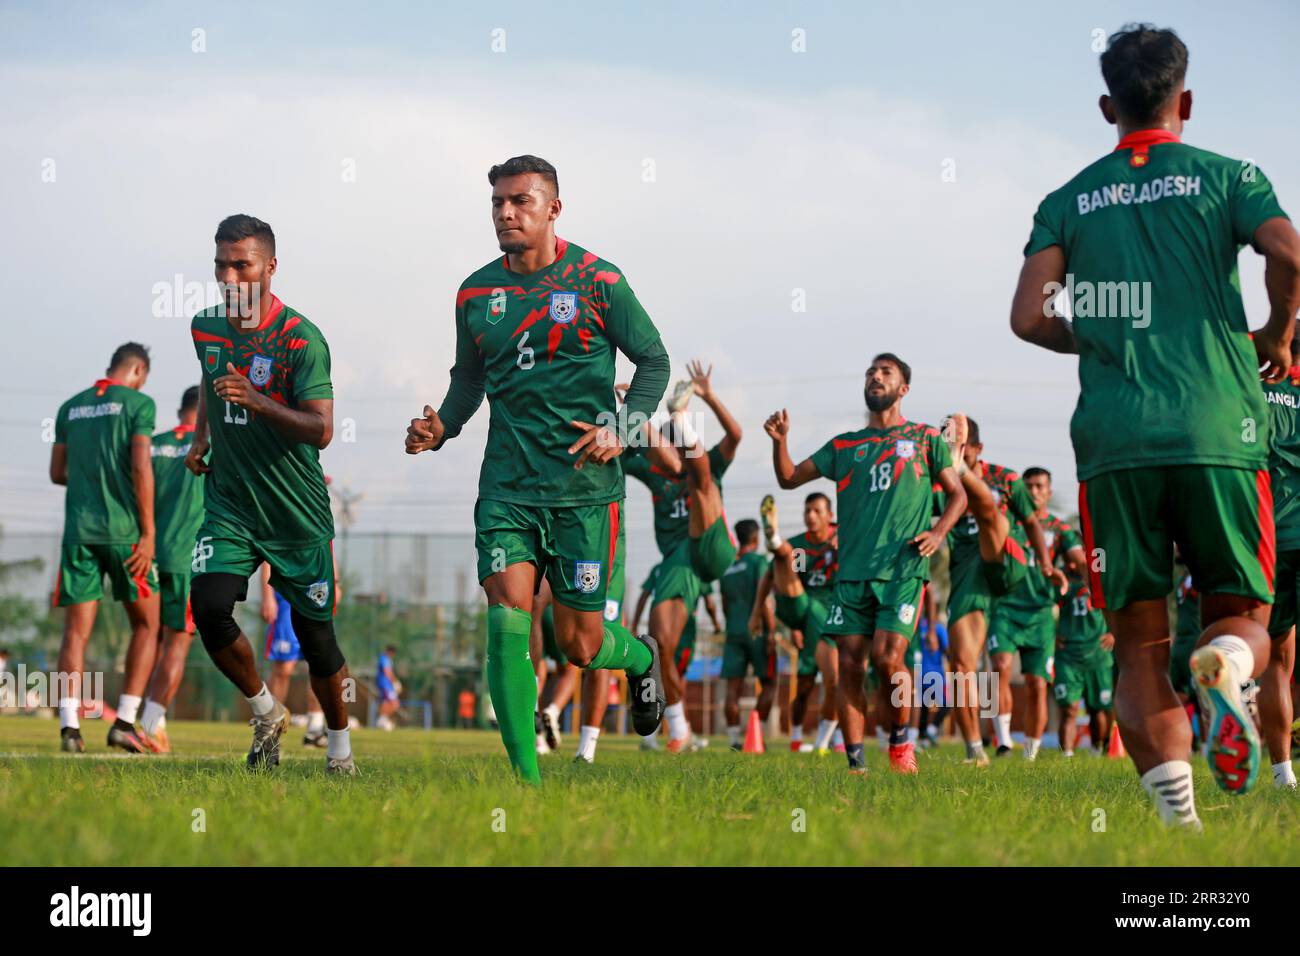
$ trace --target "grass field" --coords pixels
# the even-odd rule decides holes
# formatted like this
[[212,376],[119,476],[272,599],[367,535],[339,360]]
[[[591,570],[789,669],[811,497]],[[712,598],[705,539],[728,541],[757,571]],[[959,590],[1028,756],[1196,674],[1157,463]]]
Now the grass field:
[[[962,765],[957,743],[920,755],[921,774],[909,779],[888,773],[883,753],[870,749],[870,777],[850,778],[839,755],[823,759],[776,750],[760,757],[730,753],[718,739],[707,751],[679,757],[636,751],[634,740],[602,739],[596,765],[574,764],[567,737],[561,754],[543,758],[544,787],[537,791],[512,781],[496,734],[476,731],[358,731],[352,737],[362,776],[349,780],[325,779],[323,751],[301,749],[301,731],[293,727],[278,771],[253,776],[241,766],[250,731],[243,724],[170,724],[174,755],[167,757],[108,756],[101,722],[86,722],[87,755],[58,755],[55,721],[0,717],[0,837],[7,865],[1072,865],[1259,865],[1300,863],[1300,799],[1262,786],[1244,798],[1229,799],[1216,789],[1202,763],[1196,766],[1197,794],[1206,832],[1201,838],[1161,828],[1128,762],[1048,752],[1032,765],[1015,754],[982,771]],[[1093,832],[1097,809],[1105,812],[1105,832]],[[196,810],[201,810],[206,832],[195,832]],[[804,832],[796,832],[797,810],[803,810]]]

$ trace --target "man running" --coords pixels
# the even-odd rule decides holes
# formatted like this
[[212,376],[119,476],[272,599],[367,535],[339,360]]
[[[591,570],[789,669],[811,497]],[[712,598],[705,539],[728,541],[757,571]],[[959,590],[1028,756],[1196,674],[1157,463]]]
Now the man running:
[[333,437],[333,402],[329,349],[321,330],[271,293],[271,281],[277,270],[275,235],[266,222],[241,214],[223,219],[216,231],[215,275],[226,301],[193,317],[192,336],[202,375],[199,411],[186,464],[194,473],[205,475],[205,514],[192,554],[191,606],[204,647],[218,669],[242,692],[252,712],[253,739],[246,763],[252,770],[279,765],[281,737],[289,724],[289,712],[262,681],[252,647],[234,619],[234,603],[246,600],[248,580],[264,562],[270,566],[270,584],[290,602],[293,627],[308,663],[312,688],[325,710],[327,729],[326,773],[332,775],[355,775],[343,691],[349,673],[334,632],[335,593],[332,548],[334,524],[319,455]]
[[1048,720],[1048,684],[1051,678],[1056,626],[1056,604],[1069,585],[1056,564],[1062,559],[1079,574],[1085,565],[1082,547],[1074,530],[1046,510],[1051,497],[1051,475],[1045,468],[1034,467],[1025,471],[1023,480],[1035,507],[1034,517],[1042,531],[1047,551],[1047,566],[1042,574],[1030,570],[1019,584],[997,602],[990,624],[988,643],[992,665],[998,678],[999,694],[999,712],[996,724],[999,756],[1012,750],[1010,731],[1013,699],[1011,689],[1012,657],[1019,653],[1026,701],[1024,758],[1035,761]]
[[768,571],[768,558],[759,552],[759,524],[751,519],[743,519],[735,524],[735,537],[739,544],[736,559],[723,574],[719,583],[726,627],[721,676],[726,683],[724,716],[732,750],[741,750],[743,742],[739,708],[739,700],[744,679],[751,668],[760,685],[756,709],[761,720],[767,721],[776,692],[777,656],[775,641],[775,617],[770,600],[765,600],[758,608],[760,623],[755,633],[751,633],[751,612],[756,610],[759,583]]
[[[662,555],[650,613],[650,632],[669,659],[677,659],[679,643],[702,593],[731,565],[736,553],[722,508],[721,478],[734,458],[743,433],[741,427],[711,387],[711,368],[696,360],[688,365],[689,380],[678,383],[668,403],[670,418],[661,431],[665,440],[647,423],[648,442],[642,453],[629,456],[624,466],[627,474],[637,478],[651,491],[655,517],[656,543]],[[680,753],[695,747],[693,732],[686,717],[682,674],[670,668],[665,673],[669,753]],[[710,407],[724,429],[724,437],[706,453],[685,413],[693,394]]]
[[203,519],[203,480],[185,467],[198,410],[199,387],[192,386],[183,393],[176,427],[153,435],[151,452],[155,484],[155,512],[161,603],[161,649],[151,677],[140,723],[142,736],[159,752],[170,752],[165,726],[165,714],[182,682],[185,663],[193,639],[194,625],[189,602],[191,557],[196,533]]
[[832,595],[837,565],[838,538],[830,498],[820,491],[806,496],[803,513],[805,531],[784,540],[780,536],[775,498],[767,494],[760,503],[760,514],[767,547],[773,559],[761,582],[751,615],[750,631],[757,634],[758,616],[770,593],[775,592],[775,616],[788,626],[799,651],[795,695],[791,704],[791,750],[803,751],[802,736],[807,704],[821,673],[823,696],[816,742],[807,749],[826,755],[838,726],[838,654],[834,638],[823,631]]
[[1069,576],[1069,588],[1061,600],[1056,632],[1053,692],[1058,707],[1060,746],[1065,757],[1073,757],[1077,738],[1076,716],[1078,703],[1082,700],[1088,712],[1092,745],[1098,753],[1105,754],[1109,736],[1113,689],[1113,655],[1114,637],[1108,631],[1104,615],[1093,607],[1085,575],[1072,571]]
[[[650,735],[662,719],[664,700],[658,649],[653,639],[634,636],[618,622],[604,621],[607,591],[617,542],[619,504],[624,496],[623,470],[617,460],[631,433],[650,418],[666,386],[671,366],[658,332],[618,267],[555,235],[555,222],[562,210],[555,167],[541,158],[520,155],[490,169],[493,223],[502,255],[463,281],[456,298],[456,356],[449,389],[439,411],[425,405],[424,417],[411,420],[406,441],[408,455],[436,449],[458,434],[486,396],[492,412],[475,513],[478,576],[487,596],[487,667],[489,691],[512,767],[526,782],[540,783],[533,725],[538,690],[528,652],[533,596],[543,574],[553,587],[557,644],[568,660],[585,669],[624,669],[628,676],[633,724],[639,734]],[[615,351],[622,351],[636,366],[622,415],[615,409]]]
[[[911,678],[904,659],[929,571],[929,560],[966,508],[966,495],[953,464],[953,454],[936,428],[904,420],[899,402],[910,390],[911,368],[891,352],[876,355],[866,373],[864,396],[869,413],[867,428],[838,435],[796,467],[788,452],[789,417],[785,410],[772,414],[764,425],[772,440],[774,469],[780,488],[790,490],[822,476],[836,482],[839,525],[839,566],[824,632],[836,636],[839,651],[841,715],[850,773],[866,774],[863,739],[866,709],[864,670],[868,651],[882,687],[889,728],[890,767],[904,773],[917,773],[914,748],[907,738],[912,694]],[[939,520],[931,526],[934,485],[947,495]]]
[[69,679],[59,698],[61,746],[64,752],[81,753],[86,749],[80,731],[81,688],[85,651],[103,593],[103,577],[110,578],[113,599],[123,603],[132,632],[126,655],[125,678],[116,717],[108,732],[108,745],[136,753],[150,753],[151,747],[139,737],[134,726],[152,669],[158,643],[159,585],[155,556],[154,476],[150,452],[156,412],[154,401],[140,392],[151,370],[147,348],[131,341],[114,351],[105,376],[67,400],[58,410],[50,466],[50,481],[66,487],[64,527],[55,605],[66,608],[58,668]]
[[[1119,145],[1047,197],[1037,210],[1011,312],[1014,334],[1051,351],[1079,354],[1080,398],[1070,426],[1080,481],[1080,512],[1094,604],[1106,611],[1118,660],[1116,715],[1126,748],[1163,821],[1198,828],[1190,763],[1191,733],[1169,679],[1168,607],[1175,541],[1189,564],[1207,625],[1190,666],[1210,709],[1210,768],[1219,786],[1234,795],[1249,791],[1261,765],[1259,739],[1241,698],[1242,683],[1262,674],[1270,658],[1268,623],[1274,575],[1274,532],[1268,471],[1268,412],[1258,378],[1275,383],[1287,373],[1300,291],[1300,238],[1280,206],[1268,179],[1254,166],[1181,143],[1179,136],[1192,110],[1192,94],[1184,88],[1188,50],[1173,31],[1144,24],[1126,27],[1110,37],[1100,65],[1108,90],[1099,104],[1106,121],[1118,127]],[[1251,335],[1237,281],[1237,250],[1247,243],[1264,256],[1270,320]],[[1072,322],[1053,307],[1066,291]]]

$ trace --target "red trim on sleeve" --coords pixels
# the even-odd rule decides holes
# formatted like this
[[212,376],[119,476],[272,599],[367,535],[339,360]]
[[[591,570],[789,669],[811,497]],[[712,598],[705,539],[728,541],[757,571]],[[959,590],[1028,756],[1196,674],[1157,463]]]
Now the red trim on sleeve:
[[1095,551],[1092,522],[1087,497],[1087,481],[1081,481],[1079,487],[1079,509],[1081,529],[1084,541],[1090,591],[1094,607],[1100,610],[1107,609],[1099,571],[1095,570],[1093,558]]
[[195,342],[207,342],[220,343],[224,345],[228,348],[233,348],[233,342],[228,338],[196,330],[192,330],[192,337]]
[[1273,497],[1271,490],[1271,476],[1265,468],[1256,472],[1257,512],[1260,529],[1260,536],[1256,551],[1262,572],[1269,588],[1269,594],[1273,594],[1276,553]]

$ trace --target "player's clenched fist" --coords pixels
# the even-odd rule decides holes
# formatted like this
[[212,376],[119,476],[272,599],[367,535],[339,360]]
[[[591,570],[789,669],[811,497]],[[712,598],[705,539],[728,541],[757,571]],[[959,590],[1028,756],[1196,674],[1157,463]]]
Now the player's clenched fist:
[[436,448],[444,437],[445,427],[435,410],[427,404],[423,411],[424,417],[410,420],[405,441],[405,452],[412,455]]
[[789,428],[789,418],[787,409],[773,413],[764,424],[764,431],[775,441],[782,441],[788,436]]
[[227,362],[227,374],[214,379],[213,387],[217,397],[234,405],[254,411],[263,397],[252,384],[232,363]]

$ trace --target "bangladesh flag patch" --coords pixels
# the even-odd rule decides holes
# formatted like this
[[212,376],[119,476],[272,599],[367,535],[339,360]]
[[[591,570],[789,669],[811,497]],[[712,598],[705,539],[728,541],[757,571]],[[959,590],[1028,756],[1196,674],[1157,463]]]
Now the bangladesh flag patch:
[[204,361],[205,369],[210,373],[215,373],[220,369],[221,361],[221,347],[216,345],[208,345],[205,350],[205,357]]

